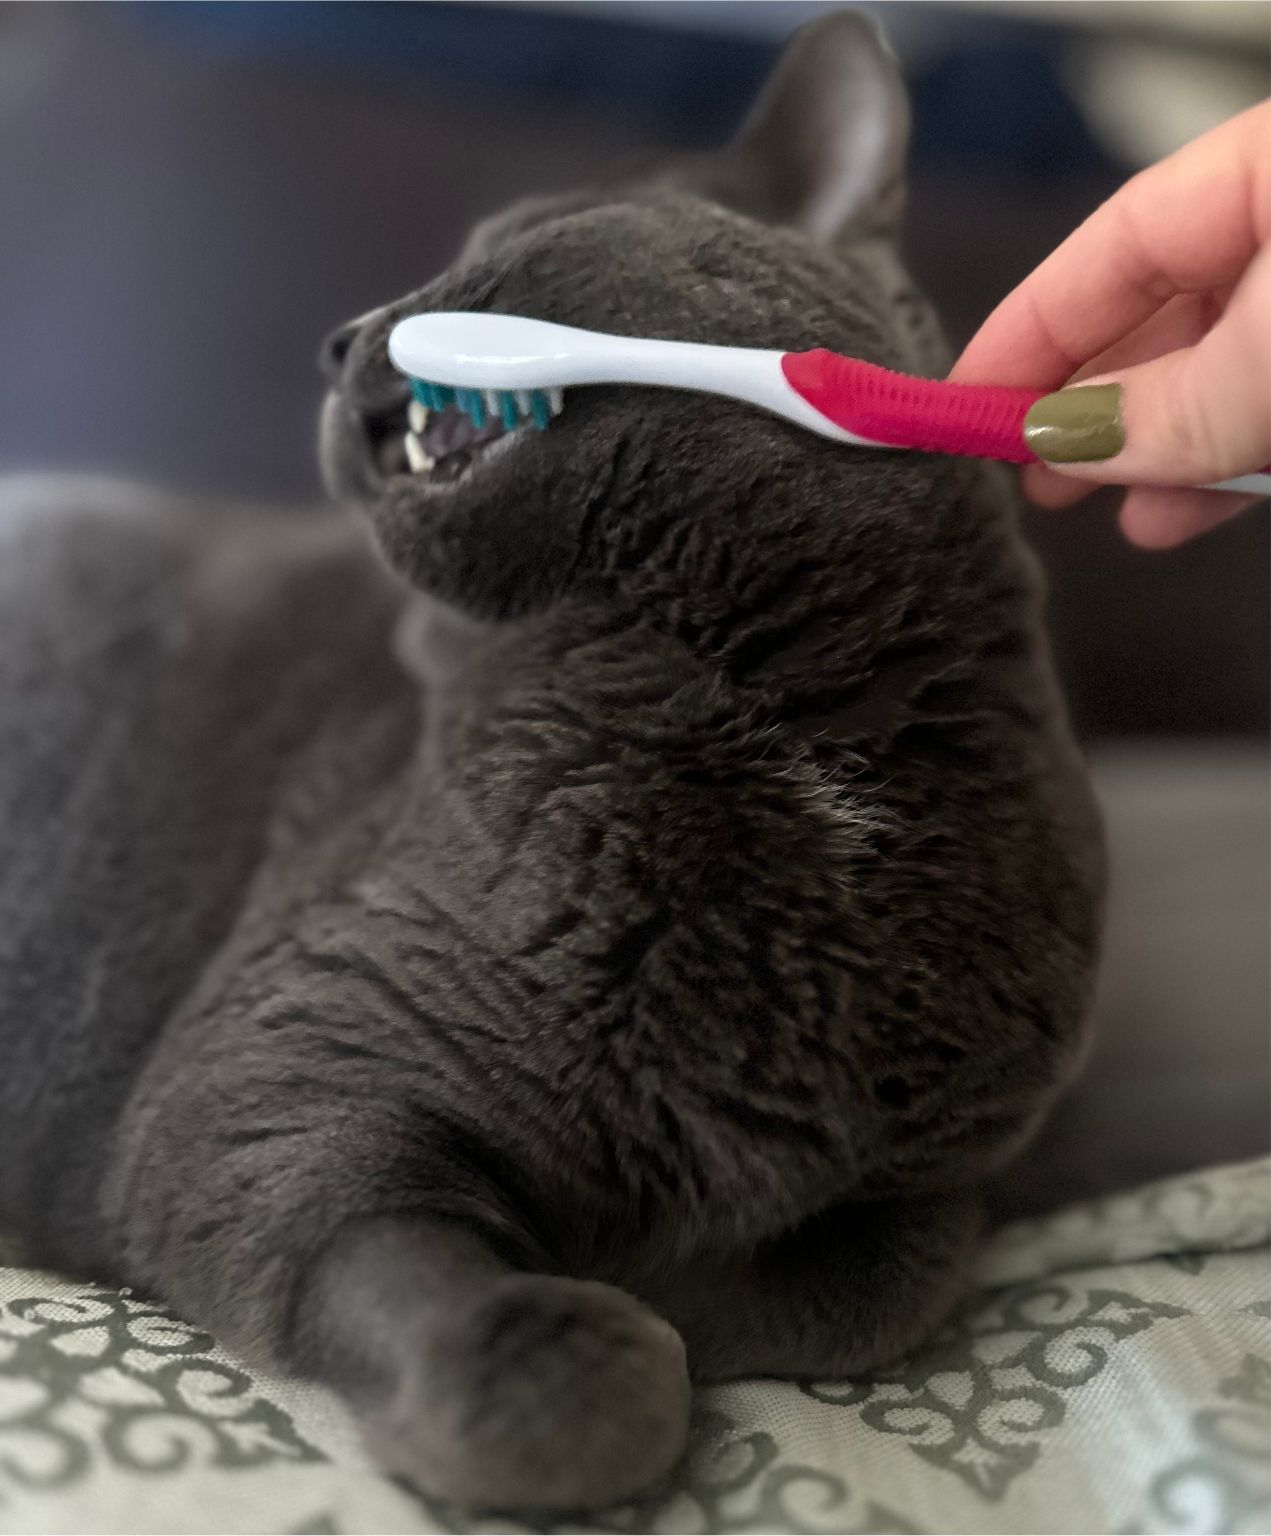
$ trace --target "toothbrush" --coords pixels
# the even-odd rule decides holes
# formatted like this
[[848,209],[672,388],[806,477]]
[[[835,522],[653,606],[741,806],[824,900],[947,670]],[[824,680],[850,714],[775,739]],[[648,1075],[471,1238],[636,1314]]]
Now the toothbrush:
[[[393,365],[411,379],[413,397],[426,410],[456,404],[479,428],[496,415],[509,431],[527,419],[541,430],[562,408],[564,387],[593,384],[639,384],[713,393],[756,405],[832,440],[861,447],[887,447],[1025,463],[1037,461],[1021,435],[1026,413],[1044,392],[1018,388],[960,385],[904,375],[823,349],[795,352],[621,337],[521,317],[479,312],[417,314],[396,324],[387,344]],[[1271,495],[1271,470],[1227,480],[1205,488]]]

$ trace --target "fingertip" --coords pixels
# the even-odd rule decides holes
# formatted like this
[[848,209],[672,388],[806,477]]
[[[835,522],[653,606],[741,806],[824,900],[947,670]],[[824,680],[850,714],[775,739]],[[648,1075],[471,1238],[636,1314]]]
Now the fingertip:
[[1141,549],[1163,551],[1184,542],[1189,535],[1179,530],[1174,516],[1153,504],[1153,500],[1129,493],[1122,505],[1117,519],[1122,533],[1129,543]]
[[1126,539],[1139,548],[1161,551],[1172,549],[1232,519],[1260,499],[1243,495],[1194,489],[1170,489],[1139,486],[1128,491],[1119,515],[1119,524]]

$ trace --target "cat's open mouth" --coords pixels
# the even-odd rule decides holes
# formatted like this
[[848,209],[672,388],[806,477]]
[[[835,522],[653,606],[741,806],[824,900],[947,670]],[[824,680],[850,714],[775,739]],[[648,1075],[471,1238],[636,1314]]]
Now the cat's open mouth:
[[469,416],[451,404],[439,410],[428,410],[416,399],[393,410],[368,419],[365,424],[368,445],[377,471],[382,481],[405,474],[432,485],[451,485],[464,477],[498,442],[506,445],[522,431],[520,424],[509,431],[495,415],[478,428]]

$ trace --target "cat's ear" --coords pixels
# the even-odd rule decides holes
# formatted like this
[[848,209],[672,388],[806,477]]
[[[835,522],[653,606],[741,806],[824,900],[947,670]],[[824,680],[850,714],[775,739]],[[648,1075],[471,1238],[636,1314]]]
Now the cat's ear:
[[820,19],[796,33],[730,146],[698,163],[693,180],[705,195],[768,223],[791,225],[825,241],[846,234],[889,234],[895,231],[904,203],[904,167],[910,124],[908,98],[894,58],[873,21],[863,13],[843,10]]

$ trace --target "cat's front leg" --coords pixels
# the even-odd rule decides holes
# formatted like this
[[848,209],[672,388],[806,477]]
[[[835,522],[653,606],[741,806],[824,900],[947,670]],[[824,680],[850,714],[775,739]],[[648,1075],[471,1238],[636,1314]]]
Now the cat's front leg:
[[506,1191],[490,1187],[479,1150],[471,1167],[454,1151],[462,1135],[395,1105],[359,1100],[355,1075],[325,1104],[271,1091],[224,1066],[161,1107],[127,1173],[123,1219],[129,1233],[127,1273],[255,1361],[323,1382],[349,1402],[380,1465],[435,1496],[492,1508],[577,1509],[633,1496],[668,1471],[682,1452],[688,1428],[689,1388],[683,1343],[671,1327],[617,1287],[533,1270],[546,1260],[521,1228]]
[[435,1494],[483,1507],[569,1509],[603,1505],[637,1493],[670,1469],[682,1451],[687,1431],[689,1387],[682,1341],[670,1326],[626,1294],[609,1285],[508,1268],[483,1241],[457,1226],[416,1216],[386,1216],[348,1225],[317,1261],[302,1288],[289,1343],[291,1368],[336,1388],[358,1411],[369,1447],[384,1468]]
[[650,1299],[684,1336],[694,1379],[717,1380],[752,1375],[824,1378],[855,1375],[891,1363],[930,1338],[964,1293],[982,1222],[978,1198],[953,1191],[946,1195],[836,1205],[752,1254],[701,1261],[683,1271]]

